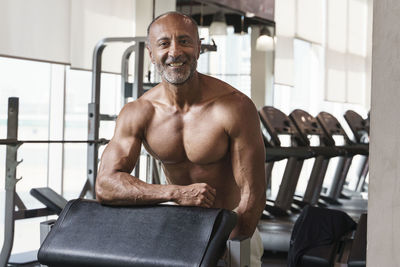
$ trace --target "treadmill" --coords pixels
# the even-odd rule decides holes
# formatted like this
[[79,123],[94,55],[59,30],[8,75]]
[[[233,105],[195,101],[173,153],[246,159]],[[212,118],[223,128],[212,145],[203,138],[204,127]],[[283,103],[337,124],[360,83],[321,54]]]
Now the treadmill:
[[[327,112],[322,112],[315,118],[304,110],[296,109],[289,115],[301,134],[306,138],[309,136],[315,135],[319,137],[321,148],[332,150],[332,154],[317,157],[315,162],[306,191],[302,200],[312,205],[317,205],[320,197],[324,202],[326,207],[335,209],[339,209],[347,213],[357,221],[362,212],[365,212],[366,206],[366,201],[347,201],[345,205],[339,206],[342,204],[338,200],[340,194],[337,194],[338,189],[341,183],[345,181],[352,159],[356,155],[364,155],[368,154],[368,147],[364,145],[351,144],[350,140],[336,118]],[[334,156],[338,156],[339,160],[331,188],[329,192],[331,194],[335,193],[336,200],[329,196],[321,196],[322,186],[330,159]],[[334,135],[342,136],[346,141],[345,145],[337,146],[335,142]],[[339,153],[334,152],[339,150]]]
[[[368,113],[368,117],[366,119],[362,118],[359,114],[351,110],[345,111],[344,117],[352,132],[355,140],[355,143],[360,144],[369,144],[370,124],[370,113]],[[365,183],[369,170],[369,161],[368,156],[363,158],[363,162],[359,171],[358,180],[356,191],[361,192],[367,191],[366,182]]]
[[[324,130],[326,134],[326,138],[331,140],[335,142],[334,136],[339,136],[343,138],[344,142],[342,148],[346,150],[347,154],[346,157],[340,158],[338,166],[331,186],[328,195],[324,199],[334,205],[340,205],[342,204],[339,198],[341,198],[342,202],[347,199],[348,200],[357,198],[362,199],[360,193],[352,192],[350,196],[347,196],[342,193],[348,172],[355,155],[360,155],[364,158],[363,167],[365,164],[365,159],[367,159],[369,154],[369,145],[365,143],[358,144],[350,140],[348,136],[337,119],[332,115],[326,112],[322,112],[317,115],[317,119],[320,124]],[[361,201],[358,206],[362,209],[366,211],[366,201]]]
[[[335,144],[333,140],[326,138],[326,134],[318,122],[317,119],[304,110],[296,109],[290,113],[289,118],[290,118],[300,134],[305,144],[315,150],[317,155],[310,176],[305,193],[304,194],[302,200],[305,203],[313,206],[318,205],[324,207],[328,206],[324,203],[319,201],[320,196],[324,180],[330,159],[336,157],[341,157],[347,155],[347,151],[340,147],[335,146]],[[319,146],[312,146],[309,137],[313,136],[318,137],[319,142]]]
[[[275,161],[268,161],[268,159],[272,157],[271,153],[282,154],[280,159],[287,158],[287,162],[276,199],[267,203],[265,210],[274,217],[263,220],[261,220],[258,226],[263,242],[265,250],[278,251],[289,251],[290,235],[294,222],[299,215],[295,212],[301,210],[299,209],[307,203],[300,201],[294,201],[294,195],[302,167],[305,159],[313,158],[318,156],[329,157],[335,156],[343,152],[330,149],[309,146],[306,139],[304,139],[288,116],[276,108],[269,106],[265,106],[259,112],[260,118],[263,125],[267,131],[267,139],[265,137],[267,161],[266,166],[267,180],[269,182],[273,166]],[[279,136],[286,135],[290,136],[292,147],[282,147]],[[293,207],[293,202],[297,203],[298,207]]]
[[295,127],[286,114],[273,107],[265,106],[259,112],[260,119],[262,124],[267,131],[266,136],[263,135],[266,148],[266,174],[267,184],[270,184],[272,170],[275,162],[283,159],[287,159],[287,163],[284,172],[281,184],[275,201],[269,200],[266,205],[265,210],[270,216],[264,216],[259,222],[258,227],[264,246],[264,250],[271,251],[275,251],[288,252],[290,244],[290,238],[294,223],[299,215],[291,212],[294,193],[303,163],[305,159],[315,157],[314,151],[306,147],[299,147],[295,146],[289,147],[285,147],[281,146],[280,135],[287,135],[291,137],[292,144],[296,144],[302,141]]

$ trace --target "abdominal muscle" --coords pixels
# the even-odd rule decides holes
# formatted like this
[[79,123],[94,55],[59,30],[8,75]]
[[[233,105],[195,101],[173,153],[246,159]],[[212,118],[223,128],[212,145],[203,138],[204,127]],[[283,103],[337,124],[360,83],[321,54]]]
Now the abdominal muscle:
[[215,189],[216,189],[216,197],[213,208],[222,208],[232,210],[236,208],[240,200],[240,190],[233,176],[231,163],[229,158],[226,157],[217,162],[203,165],[193,163],[189,161],[185,161],[180,163],[166,164],[163,163],[163,168],[166,175],[167,182],[170,184],[183,185],[187,185],[195,183],[206,183]]

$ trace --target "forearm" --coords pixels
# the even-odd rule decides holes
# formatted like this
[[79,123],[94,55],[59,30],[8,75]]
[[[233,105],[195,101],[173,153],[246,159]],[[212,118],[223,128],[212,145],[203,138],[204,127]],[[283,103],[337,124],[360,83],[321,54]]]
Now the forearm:
[[162,185],[148,184],[133,176],[125,172],[116,172],[107,175],[105,174],[98,176],[96,184],[96,191],[97,199],[102,203],[112,205],[142,205],[155,204],[174,200],[174,192],[176,190],[174,185]]
[[230,236],[231,239],[238,236],[251,237],[255,230],[262,213],[265,206],[265,193],[260,193],[255,196],[255,194],[242,195],[241,200],[238,206],[235,210],[238,216],[238,221],[236,226],[233,230]]

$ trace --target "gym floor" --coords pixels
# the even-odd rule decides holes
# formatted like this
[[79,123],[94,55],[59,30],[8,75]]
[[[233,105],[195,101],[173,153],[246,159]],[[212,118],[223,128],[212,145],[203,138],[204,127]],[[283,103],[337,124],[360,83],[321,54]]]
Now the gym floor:
[[262,260],[262,267],[286,267],[287,265],[287,253],[278,253],[264,252],[264,254]]

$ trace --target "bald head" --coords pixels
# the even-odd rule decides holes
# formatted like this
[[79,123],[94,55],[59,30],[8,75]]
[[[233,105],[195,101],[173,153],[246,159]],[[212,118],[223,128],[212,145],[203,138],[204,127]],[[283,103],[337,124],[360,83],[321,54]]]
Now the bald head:
[[173,17],[176,19],[181,20],[181,22],[192,26],[195,31],[196,36],[198,41],[199,39],[200,41],[198,30],[198,26],[195,20],[191,17],[187,15],[180,12],[174,11],[169,11],[171,12],[164,13],[158,16],[152,20],[147,29],[147,44],[149,47],[150,43],[149,37],[151,32],[152,26],[158,22],[162,22],[162,19]]

